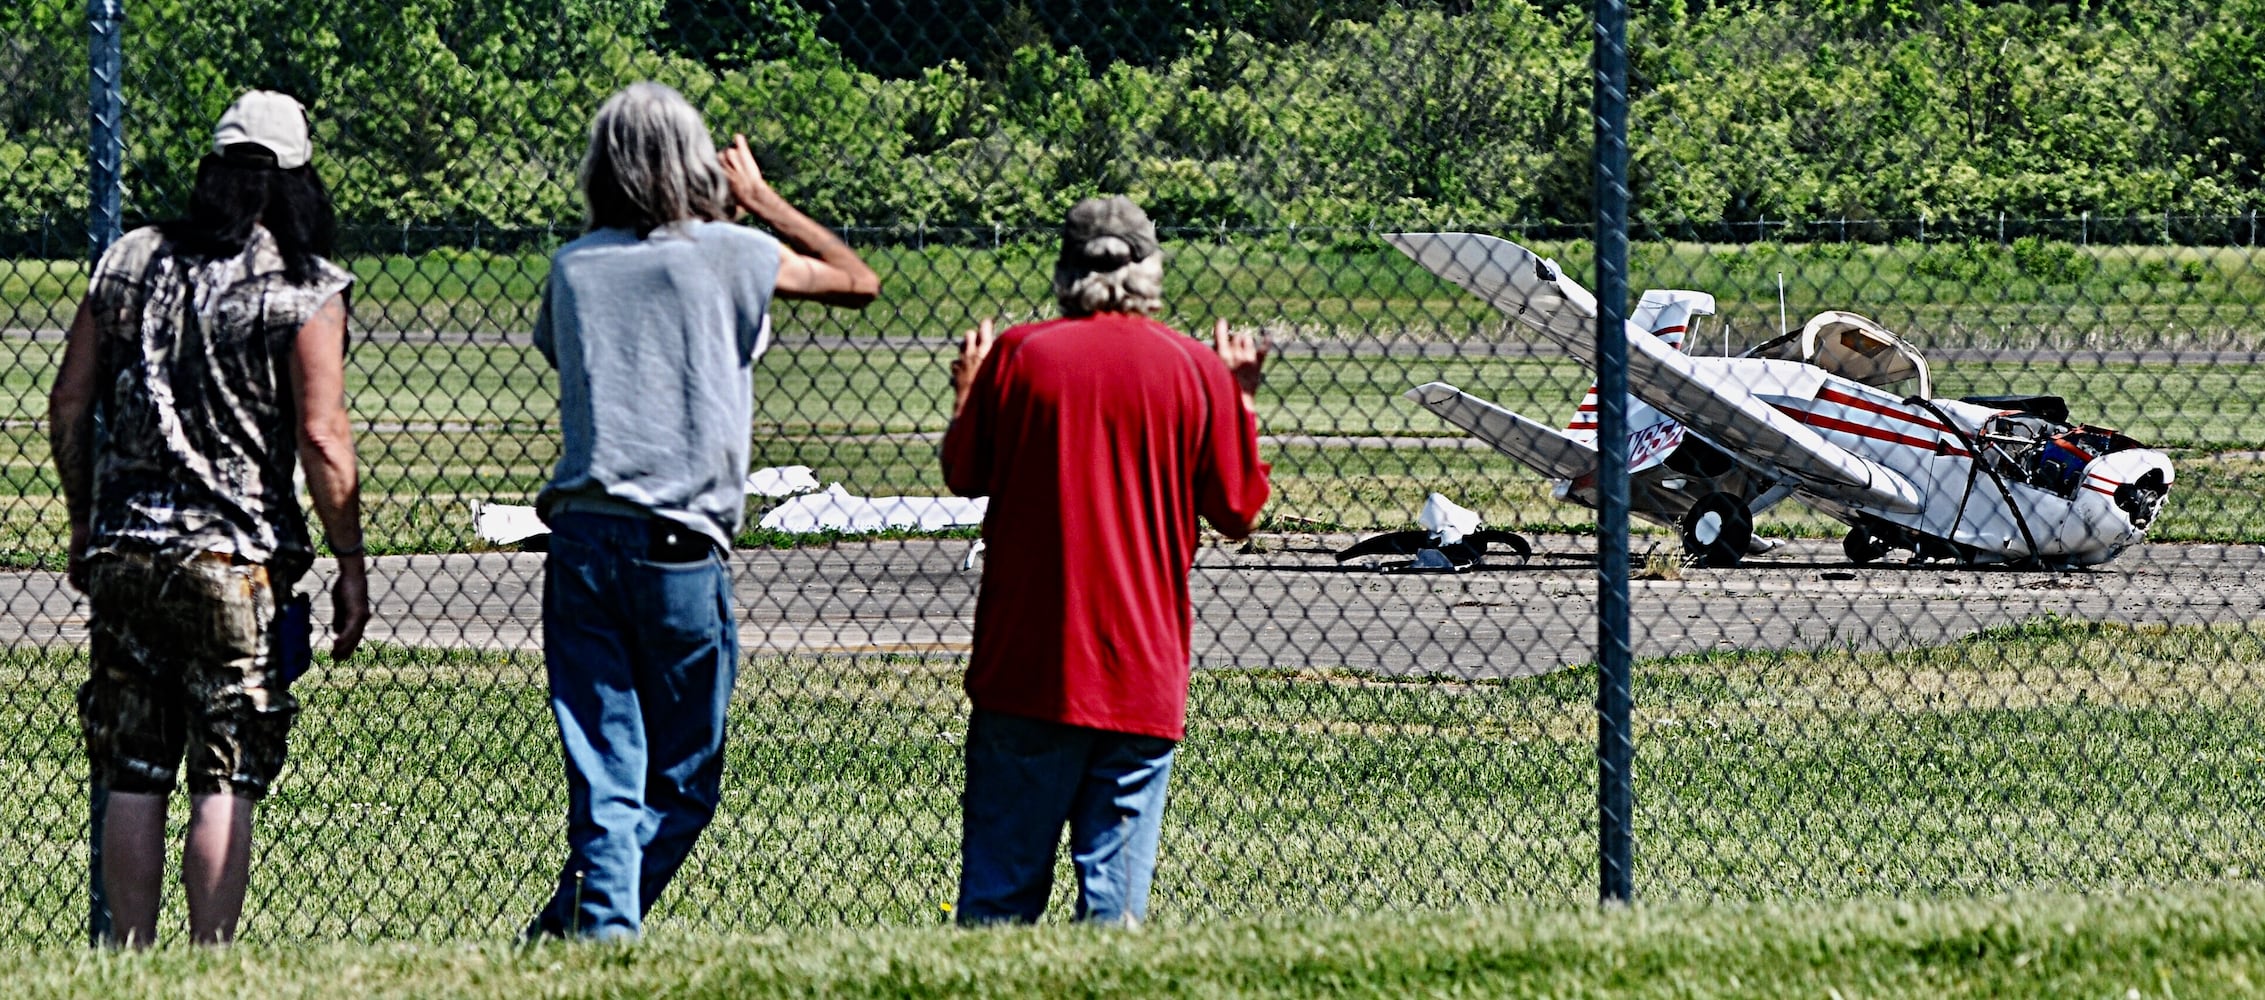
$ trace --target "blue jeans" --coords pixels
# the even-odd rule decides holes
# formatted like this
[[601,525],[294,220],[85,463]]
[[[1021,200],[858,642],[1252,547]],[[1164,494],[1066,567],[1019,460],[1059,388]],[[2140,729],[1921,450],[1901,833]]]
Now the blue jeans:
[[1129,925],[1145,919],[1175,743],[1161,738],[1104,731],[978,710],[972,713],[965,747],[966,783],[963,798],[962,874],[955,916],[962,925],[1035,921],[1043,912],[1051,890],[1057,846],[1066,821],[1078,880],[1076,920]]
[[568,783],[567,857],[554,895],[527,930],[529,936],[635,937],[645,914],[680,867],[719,803],[726,710],[736,676],[738,647],[729,570],[719,552],[694,562],[660,563],[646,559],[650,539],[645,519],[590,513],[555,514],[545,573],[544,642],[551,703],[563,743]]

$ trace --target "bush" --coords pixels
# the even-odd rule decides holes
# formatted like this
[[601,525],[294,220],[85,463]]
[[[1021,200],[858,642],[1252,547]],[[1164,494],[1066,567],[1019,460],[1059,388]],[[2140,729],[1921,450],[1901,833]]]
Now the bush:
[[1975,240],[1965,242],[1932,244],[1923,248],[1909,266],[1910,273],[1918,276],[1967,284],[1980,284],[1997,278],[2002,265],[2001,259],[2005,252],[2001,247]]
[[[931,4],[696,0],[398,0],[236,0],[225,17],[189,0],[137,0],[128,30],[129,217],[171,215],[227,96],[253,85],[291,90],[311,105],[323,169],[346,221],[384,225],[573,226],[580,210],[571,182],[590,114],[613,89],[638,78],[668,81],[701,106],[719,132],[747,131],[781,192],[832,225],[930,227],[1050,224],[1075,197],[1104,190],[1139,192],[1165,224],[1353,227],[1479,225],[1488,220],[1580,227],[1591,223],[1587,6],[1555,0],[1147,2],[1110,7],[1097,0],[955,0],[951,8],[986,15],[945,23]],[[1644,5],[1636,24],[1630,143],[1634,218],[1701,233],[1758,219],[1875,219],[2238,214],[2256,207],[2263,0],[2207,5],[2128,0],[2036,16],[2032,4],[1929,0],[1926,17],[1848,17],[1849,4],[1721,3]],[[0,215],[83,214],[84,5],[65,0],[0,5],[0,150]],[[2010,264],[1972,246],[1920,257],[1930,274],[1967,281],[2001,267],[2048,284],[2079,280],[2097,265],[2063,244],[2016,243]],[[1728,259],[1758,277],[1764,263]]]
[[2073,284],[2085,279],[2091,269],[2089,260],[2078,247],[2064,242],[2050,241],[2034,236],[2024,236],[2013,240],[2010,253],[2014,267],[2022,275],[2046,284]]

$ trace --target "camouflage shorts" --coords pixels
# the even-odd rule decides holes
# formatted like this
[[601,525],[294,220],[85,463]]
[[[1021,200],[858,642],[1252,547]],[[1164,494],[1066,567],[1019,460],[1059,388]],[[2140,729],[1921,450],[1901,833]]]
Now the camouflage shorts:
[[295,698],[269,671],[275,661],[277,600],[266,568],[209,554],[182,561],[131,554],[103,554],[88,563],[87,591],[91,609],[91,679],[81,688],[77,703],[95,778],[111,791],[167,795],[174,787],[185,750],[191,794],[233,793],[257,801],[284,764],[286,732],[299,709]]

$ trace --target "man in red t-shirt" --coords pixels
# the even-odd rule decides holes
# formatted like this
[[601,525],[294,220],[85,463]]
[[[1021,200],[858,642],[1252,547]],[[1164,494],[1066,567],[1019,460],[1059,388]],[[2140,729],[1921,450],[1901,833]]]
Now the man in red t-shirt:
[[1211,350],[1149,317],[1161,307],[1161,252],[1152,223],[1131,199],[1085,199],[1068,213],[1053,286],[1065,318],[1011,328],[993,340],[988,320],[966,335],[954,370],[955,410],[942,455],[946,481],[958,495],[990,497],[984,528],[986,562],[976,613],[974,649],[965,685],[973,706],[966,746],[961,885],[956,915],[962,924],[1037,920],[1048,900],[1059,833],[1066,822],[1079,879],[1078,920],[1128,924],[1144,918],[1174,746],[1184,733],[1190,654],[1189,578],[1201,517],[1229,538],[1247,535],[1268,495],[1267,467],[1257,456],[1255,393],[1265,356],[1263,345],[1218,323]]

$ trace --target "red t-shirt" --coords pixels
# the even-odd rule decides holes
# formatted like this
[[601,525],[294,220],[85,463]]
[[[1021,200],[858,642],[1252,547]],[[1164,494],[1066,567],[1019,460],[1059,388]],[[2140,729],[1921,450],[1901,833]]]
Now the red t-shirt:
[[942,451],[946,481],[956,494],[991,497],[984,524],[986,549],[966,691],[977,709],[1120,732],[1179,740],[1184,733],[1190,654],[1191,610],[1188,576],[1197,542],[1197,514],[1228,535],[1247,534],[1269,494],[1266,464],[1258,460],[1255,418],[1243,408],[1234,379],[1212,349],[1144,316],[1101,314],[1014,327],[1001,334],[977,375],[965,408],[948,430]]

